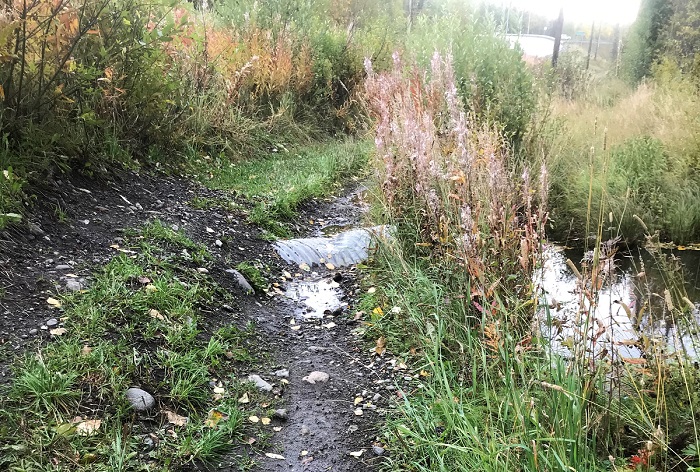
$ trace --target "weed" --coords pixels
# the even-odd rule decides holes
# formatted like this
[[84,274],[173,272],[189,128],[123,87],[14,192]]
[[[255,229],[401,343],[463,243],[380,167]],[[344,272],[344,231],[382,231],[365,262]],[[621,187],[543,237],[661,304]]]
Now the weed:
[[253,262],[241,262],[235,267],[250,283],[256,291],[261,292],[267,291],[269,287],[269,282],[263,274],[261,270],[261,264]]

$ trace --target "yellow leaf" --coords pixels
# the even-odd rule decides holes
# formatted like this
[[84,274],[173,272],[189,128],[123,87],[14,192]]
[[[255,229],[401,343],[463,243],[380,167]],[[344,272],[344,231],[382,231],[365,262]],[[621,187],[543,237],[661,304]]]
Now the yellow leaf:
[[251,416],[247,419],[252,423],[258,423],[260,420],[260,418],[254,415],[252,416]]
[[381,307],[375,307],[377,308],[373,309],[373,314],[374,314],[381,317],[382,315],[383,317],[384,313]]
[[52,297],[50,297],[46,300],[48,304],[55,308],[60,308],[62,305],[60,301]]
[[76,430],[79,435],[84,436],[90,436],[96,434],[100,427],[103,420],[95,419],[97,420],[88,420],[80,422],[76,426]]
[[51,335],[56,336],[61,336],[63,335],[68,331],[64,328],[56,328],[49,331]]
[[169,423],[173,424],[177,426],[183,426],[188,422],[188,418],[177,414],[174,412],[168,410],[164,410],[163,413],[165,413]]
[[225,420],[229,416],[215,409],[211,409],[209,413],[206,421],[205,422],[205,426],[211,428],[215,428],[222,419]]
[[264,425],[269,425],[271,423],[271,419],[268,417],[265,417],[261,418],[261,423]]
[[386,348],[386,339],[382,336],[376,340],[375,352],[379,355],[381,355],[385,352]]
[[250,401],[249,397],[247,392],[246,392],[238,399],[238,403],[245,404],[249,403]]

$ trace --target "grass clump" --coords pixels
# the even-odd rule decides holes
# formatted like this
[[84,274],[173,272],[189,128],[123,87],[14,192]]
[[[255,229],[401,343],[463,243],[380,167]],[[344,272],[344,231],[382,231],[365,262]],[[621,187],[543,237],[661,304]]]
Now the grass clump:
[[216,171],[212,180],[206,183],[216,188],[232,190],[253,204],[253,208],[249,212],[249,220],[278,236],[287,236],[291,233],[284,223],[293,218],[299,206],[310,199],[330,195],[362,169],[367,161],[370,148],[368,144],[351,141],[312,145],[281,151],[262,158],[228,165]]
[[242,274],[255,290],[259,292],[264,292],[268,290],[270,283],[263,273],[261,266],[263,264],[252,262],[241,262],[234,267]]
[[[0,467],[13,470],[134,470],[143,467],[157,467],[164,470],[182,470],[214,460],[234,446],[241,432],[243,416],[237,404],[239,386],[234,375],[237,363],[250,361],[247,344],[251,333],[227,325],[215,330],[212,321],[201,317],[200,307],[225,296],[208,277],[195,271],[200,262],[207,260],[200,246],[159,222],[155,222],[129,235],[127,253],[116,257],[95,275],[89,289],[82,293],[63,296],[61,317],[65,331],[55,332],[53,341],[39,346],[38,351],[16,360],[13,384],[4,387],[0,408],[0,441],[3,445]],[[126,389],[134,386],[144,389],[156,398],[157,406],[148,414],[158,421],[144,421],[132,411],[125,397]],[[210,386],[212,382],[226,392],[216,395]],[[201,261],[191,255],[196,253],[202,254]]]

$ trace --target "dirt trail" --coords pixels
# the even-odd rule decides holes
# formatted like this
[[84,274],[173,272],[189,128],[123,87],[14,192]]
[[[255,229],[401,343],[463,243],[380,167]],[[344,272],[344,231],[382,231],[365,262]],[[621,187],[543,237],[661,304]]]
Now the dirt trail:
[[[70,289],[67,285],[89,286],[92,272],[116,255],[126,229],[138,227],[155,218],[184,231],[191,239],[205,244],[215,259],[210,276],[231,292],[236,303],[229,307],[212,307],[208,311],[218,324],[255,322],[262,350],[269,352],[276,365],[270,365],[264,359],[238,375],[258,374],[277,387],[270,395],[271,404],[287,410],[288,420],[274,422],[282,428],[271,437],[265,450],[243,447],[217,464],[220,470],[238,470],[236,456],[248,456],[256,462],[259,471],[372,471],[385,454],[376,441],[375,425],[380,421],[393,388],[392,361],[375,359],[353,331],[361,325],[351,308],[358,290],[355,268],[302,270],[284,263],[256,228],[247,225],[243,216],[222,208],[196,209],[192,203],[195,198],[231,198],[186,181],[158,176],[128,174],[118,181],[106,182],[73,177],[47,183],[30,218],[32,231],[11,230],[0,233],[0,382],[10,380],[9,366],[14,356],[51,341],[45,326],[56,315],[46,303],[47,297]],[[320,235],[320,228],[339,229],[359,224],[362,206],[353,190],[338,198],[308,203],[301,212],[297,227],[300,234]],[[271,268],[271,275],[279,279],[285,271],[294,274],[289,293],[246,295],[225,271],[241,261],[262,260]],[[314,316],[297,294],[294,282],[318,288],[317,282],[330,282],[341,303]],[[302,379],[314,370],[329,374],[329,381],[312,384]],[[289,369],[287,380],[274,376],[275,370]],[[280,455],[285,459],[267,457],[264,453]]]
[[[352,331],[359,326],[353,311],[347,308],[353,304],[352,296],[359,290],[354,268],[328,270],[315,265],[309,272],[300,271],[298,267],[289,266],[294,278],[287,286],[287,296],[301,299],[292,310],[266,328],[279,346],[280,367],[289,370],[289,381],[284,398],[289,417],[285,426],[272,440],[272,452],[282,457],[261,457],[257,471],[285,470],[294,471],[372,471],[384,452],[376,442],[375,425],[384,413],[384,407],[389,391],[369,353],[363,350],[361,340]],[[311,237],[361,225],[362,188],[359,188],[329,202],[307,206],[303,217],[314,223],[308,232]],[[329,381],[311,383],[303,378],[313,372],[322,372],[329,375]]]

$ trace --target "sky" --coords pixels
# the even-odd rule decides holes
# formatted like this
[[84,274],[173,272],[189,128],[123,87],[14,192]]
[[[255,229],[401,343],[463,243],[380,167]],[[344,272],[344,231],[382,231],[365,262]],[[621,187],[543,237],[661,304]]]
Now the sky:
[[492,0],[493,3],[509,4],[518,9],[530,11],[554,18],[558,15],[560,7],[564,8],[565,19],[569,21],[584,22],[601,21],[608,24],[631,24],[636,17],[639,8],[640,0],[504,0],[496,1]]

